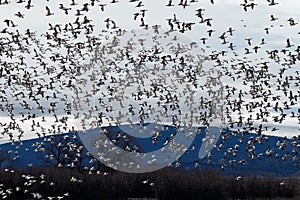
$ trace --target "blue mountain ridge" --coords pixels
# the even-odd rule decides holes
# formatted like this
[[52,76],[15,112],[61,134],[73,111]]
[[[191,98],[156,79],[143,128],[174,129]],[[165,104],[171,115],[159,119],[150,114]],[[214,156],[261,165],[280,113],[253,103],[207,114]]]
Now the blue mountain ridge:
[[[225,174],[232,175],[246,175],[286,177],[296,173],[299,169],[299,162],[298,157],[299,151],[299,147],[292,143],[292,139],[288,139],[274,136],[264,136],[260,142],[256,142],[259,135],[252,133],[237,134],[236,132],[228,130],[224,130],[210,154],[201,159],[198,155],[205,136],[205,127],[194,128],[195,137],[193,142],[186,152],[181,157],[179,162],[174,161],[169,167],[177,167],[189,170],[196,168],[200,170],[209,169],[215,169]],[[57,165],[59,159],[63,160],[62,166],[71,168],[75,158],[78,167],[89,169],[96,165],[94,157],[90,155],[80,140],[79,133],[69,133],[65,133],[53,135],[48,135],[44,137],[11,143],[7,143],[0,145],[0,168],[17,168],[24,169],[31,166],[38,167]],[[118,126],[111,126],[105,127],[108,138],[120,147],[141,152],[149,152],[157,150],[163,147],[166,140],[169,140],[171,136],[178,133],[175,127],[165,125],[164,130],[160,130],[160,134],[156,139],[155,145],[152,137],[144,138],[134,137],[126,133]],[[251,158],[249,155],[249,146],[248,141],[254,141],[252,148],[255,156]],[[286,144],[284,148],[279,149],[277,143],[285,140]],[[273,149],[272,154],[268,156],[266,153],[267,149]],[[225,139],[220,149],[222,138]],[[65,154],[69,155],[65,159]]]

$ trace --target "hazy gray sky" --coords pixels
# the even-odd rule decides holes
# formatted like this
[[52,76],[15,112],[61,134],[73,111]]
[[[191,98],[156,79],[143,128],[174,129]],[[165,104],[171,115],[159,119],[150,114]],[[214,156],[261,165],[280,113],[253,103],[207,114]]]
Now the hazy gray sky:
[[[215,0],[213,5],[207,0],[192,3],[184,9],[177,5],[180,1],[173,1],[174,7],[165,7],[168,1],[154,0],[143,1],[144,7],[136,7],[137,2],[129,3],[128,0],[121,0],[116,4],[110,4],[110,1],[101,1],[95,3],[95,7],[89,6],[90,11],[83,14],[89,18],[95,26],[95,34],[106,28],[104,20],[108,18],[114,20],[119,27],[126,30],[138,29],[140,24],[140,16],[135,22],[133,14],[138,12],[142,9],[146,9],[145,18],[145,22],[150,26],[158,24],[164,29],[169,29],[168,24],[166,19],[171,18],[176,14],[176,18],[182,22],[194,22],[192,30],[184,33],[187,37],[199,43],[205,50],[208,54],[215,51],[225,50],[229,52],[227,57],[230,65],[230,61],[234,54],[228,48],[228,44],[222,46],[221,41],[218,37],[228,30],[230,27],[235,30],[233,36],[228,37],[228,42],[233,43],[236,47],[235,52],[240,54],[239,58],[243,60],[245,48],[249,48],[252,52],[252,47],[261,43],[263,37],[267,44],[256,54],[247,55],[246,59],[251,60],[253,65],[267,59],[266,50],[281,49],[285,48],[287,37],[295,47],[300,43],[300,26],[290,26],[287,20],[293,18],[296,23],[300,22],[300,16],[299,11],[300,5],[300,1],[296,0],[274,0],[280,4],[273,6],[269,6],[267,0],[257,0],[253,1],[256,5],[253,10],[250,7],[246,13],[241,5],[245,1],[239,0]],[[70,6],[71,1],[49,1],[31,0],[34,7],[28,10],[24,7],[26,3],[18,4],[13,1],[8,5],[0,5],[1,18],[0,29],[6,28],[5,19],[9,19],[19,26],[15,27],[22,33],[27,29],[36,32],[37,35],[43,34],[48,31],[49,23],[53,24],[64,24],[75,21],[77,17],[73,17],[77,10],[82,8],[82,4],[87,1],[75,0],[78,6]],[[299,134],[299,125],[297,119],[287,119],[281,124],[273,123],[270,117],[269,127],[279,127],[281,130],[274,132],[268,132],[268,134],[283,135],[295,135]],[[212,18],[211,27],[199,23],[199,19],[195,15],[195,9],[204,8],[204,18]],[[277,75],[280,66],[275,63],[270,61],[270,71]],[[57,7],[61,2],[64,6],[72,8],[68,16]],[[241,81],[235,82],[229,79],[223,78],[226,84],[243,87]],[[207,30],[213,30],[212,36],[205,45],[201,42],[200,38],[209,38]],[[287,73],[291,75],[295,75],[295,71],[300,70],[299,66],[288,69]],[[46,5],[56,14],[46,17]],[[250,48],[245,38],[252,38],[252,45]],[[23,13],[25,18],[20,18],[14,15],[19,12]],[[107,4],[102,12],[98,4]],[[295,112],[299,106],[299,99],[297,103],[292,109]],[[29,124],[23,123],[24,130],[31,126]],[[275,21],[270,21],[272,15],[279,19]],[[50,126],[53,120],[49,116],[48,122]],[[265,28],[270,28],[269,34],[266,34]],[[291,89],[296,93],[300,88]],[[7,118],[1,115],[2,122]],[[245,112],[244,117],[250,116]],[[283,95],[279,91],[277,95]],[[245,86],[244,90],[250,89]]]

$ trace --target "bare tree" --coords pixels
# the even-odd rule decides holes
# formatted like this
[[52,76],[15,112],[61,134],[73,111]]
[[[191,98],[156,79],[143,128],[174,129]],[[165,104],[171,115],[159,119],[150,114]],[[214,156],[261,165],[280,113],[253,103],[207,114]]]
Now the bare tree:
[[2,164],[3,163],[6,161],[9,161],[10,160],[10,156],[8,152],[3,150],[4,149],[0,148],[0,169],[3,167]]

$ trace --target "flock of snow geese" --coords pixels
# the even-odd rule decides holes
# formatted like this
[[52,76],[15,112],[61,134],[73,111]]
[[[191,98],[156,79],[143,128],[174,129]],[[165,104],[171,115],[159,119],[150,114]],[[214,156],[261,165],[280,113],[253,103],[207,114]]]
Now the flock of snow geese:
[[[300,50],[295,38],[300,34],[297,18],[280,19],[276,14],[271,14],[268,25],[258,31],[261,38],[248,37],[244,33],[247,23],[242,28],[232,26],[225,30],[214,30],[214,18],[207,16],[207,12],[219,3],[215,0],[207,1],[206,7],[197,0],[169,0],[165,2],[166,9],[174,10],[168,19],[163,19],[155,24],[150,23],[147,17],[151,12],[146,3],[141,0],[129,0],[128,7],[134,7],[134,11],[126,21],[135,24],[136,30],[127,30],[112,17],[98,18],[88,13],[97,12],[109,16],[110,8],[122,2],[117,0],[107,1],[98,0],[61,2],[57,5],[50,1],[44,2],[43,16],[48,20],[57,15],[75,18],[67,23],[48,23],[48,31],[39,32],[33,28],[18,28],[26,26],[22,22],[35,6],[32,0],[0,0],[0,7],[16,6],[21,9],[2,21],[0,33],[0,120],[0,136],[14,142],[21,142],[29,133],[35,137],[42,137],[46,135],[112,125],[129,124],[150,122],[171,124],[177,128],[214,124],[217,117],[223,128],[227,127],[241,133],[245,131],[257,133],[256,141],[246,141],[250,143],[258,141],[267,133],[280,131],[280,125],[286,123],[294,128],[293,146],[300,148],[299,139],[300,110],[299,106],[300,90],[300,70],[299,66]],[[271,6],[275,10],[280,2],[275,0],[258,1],[254,0],[245,0],[238,6],[246,13],[254,12],[261,5]],[[294,35],[268,46],[268,42],[274,42],[272,29],[287,29],[293,31]],[[191,40],[186,35],[200,28],[206,31],[204,35],[199,34],[198,41]],[[178,9],[193,13],[194,17],[186,21],[180,18],[180,12],[176,13]],[[287,144],[279,142],[278,148]],[[37,193],[33,198],[41,198]]]

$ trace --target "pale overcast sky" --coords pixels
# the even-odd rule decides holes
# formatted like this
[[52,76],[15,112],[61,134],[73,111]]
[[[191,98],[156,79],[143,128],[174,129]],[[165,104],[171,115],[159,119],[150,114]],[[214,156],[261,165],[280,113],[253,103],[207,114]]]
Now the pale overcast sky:
[[[105,28],[105,24],[104,20],[108,18],[115,21],[118,26],[123,29],[128,30],[136,29],[140,28],[140,16],[134,21],[134,13],[138,13],[142,9],[146,9],[144,20],[151,26],[158,24],[164,29],[168,29],[169,27],[166,19],[171,18],[176,14],[176,18],[182,22],[194,22],[192,30],[184,33],[188,37],[192,40],[198,42],[200,46],[204,48],[207,53],[224,50],[229,51],[228,47],[221,44],[221,40],[218,37],[228,30],[230,27],[235,30],[233,36],[228,38],[229,43],[232,42],[236,47],[235,52],[240,54],[240,59],[244,59],[243,54],[245,48],[253,49],[252,47],[261,43],[263,37],[267,43],[258,54],[247,55],[247,59],[253,60],[253,63],[258,63],[267,58],[266,50],[279,49],[285,48],[287,37],[295,47],[300,43],[300,25],[290,26],[287,19],[293,18],[296,23],[300,22],[300,13],[299,15],[300,4],[300,0],[275,0],[279,5],[269,6],[268,0],[262,0],[248,1],[255,4],[253,11],[250,7],[246,13],[241,5],[245,2],[242,0],[214,0],[215,4],[211,5],[210,0],[199,0],[199,2],[192,3],[184,9],[177,5],[179,1],[172,1],[175,6],[166,8],[167,0],[148,0],[143,1],[143,7],[136,7],[138,2],[129,3],[128,0],[118,0],[121,2],[114,4],[110,4],[111,1],[106,1],[102,0],[95,3],[95,7],[89,6],[90,9],[88,13],[82,13],[89,18],[95,26],[94,29],[100,31]],[[13,1],[7,5],[0,5],[0,17],[1,15],[0,31],[7,27],[5,19],[11,20],[19,26],[15,27],[22,33],[27,29],[36,32],[38,36],[48,31],[49,23],[53,25],[58,24],[64,24],[75,21],[77,17],[74,16],[76,9],[81,9],[83,4],[90,1],[75,0],[78,6],[70,6],[71,1],[62,1],[52,0],[48,1],[32,0],[34,7],[29,10],[25,8],[26,3],[18,4]],[[289,118],[281,124],[270,122],[267,124],[271,127],[279,127],[280,130],[275,132],[266,132],[269,134],[290,136],[299,134],[299,124],[296,118]],[[197,9],[204,8],[204,18],[212,18],[211,27],[199,23],[199,19],[195,15]],[[65,7],[72,8],[69,15],[65,15],[63,11],[58,8],[61,2]],[[212,36],[205,45],[201,42],[200,38],[208,38],[207,30],[213,30]],[[279,66],[271,61],[270,71],[277,74]],[[223,80],[228,84],[242,87],[241,82],[234,82],[225,78]],[[300,67],[293,67],[286,72],[294,76],[296,70],[300,71]],[[46,4],[55,15],[46,17]],[[299,98],[292,110],[296,113],[299,106]],[[250,48],[245,38],[252,38],[252,45]],[[23,13],[25,18],[19,18],[15,14],[19,12]],[[104,8],[104,13],[100,9],[99,4],[108,4]],[[29,124],[23,123],[24,130],[28,129]],[[275,21],[270,21],[272,15],[278,19]],[[230,61],[233,54],[229,52],[228,59]],[[265,28],[270,28],[269,34],[266,34]],[[295,94],[300,88],[293,88]],[[5,121],[5,115],[0,118]],[[245,112],[244,117],[250,116]],[[52,120],[49,118],[49,126]]]

